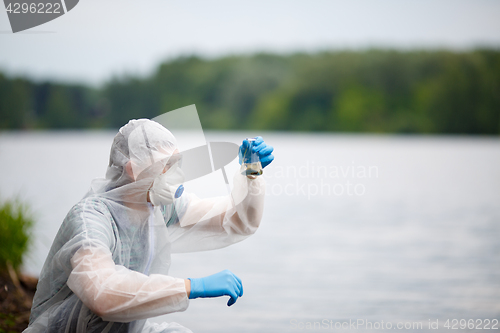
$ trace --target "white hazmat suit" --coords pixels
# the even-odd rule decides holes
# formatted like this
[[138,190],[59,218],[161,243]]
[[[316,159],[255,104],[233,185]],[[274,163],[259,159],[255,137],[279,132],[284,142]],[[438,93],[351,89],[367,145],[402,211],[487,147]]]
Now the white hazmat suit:
[[153,121],[143,119],[131,121],[120,129],[112,144],[109,164],[105,178],[94,180],[87,195],[69,211],[58,232],[42,270],[33,303],[29,326],[24,332],[191,332],[177,323],[159,325],[145,320],[150,317],[186,310],[189,304],[184,279],[171,277],[168,273],[171,253],[209,250],[224,247],[242,240],[255,232],[259,225],[262,216],[265,190],[263,178],[250,179],[240,174],[235,174],[233,190],[230,196],[210,199],[200,199],[191,193],[185,193],[168,206],[153,206],[148,201],[148,191],[151,187],[154,179],[170,166],[177,151],[175,138],[167,129]]

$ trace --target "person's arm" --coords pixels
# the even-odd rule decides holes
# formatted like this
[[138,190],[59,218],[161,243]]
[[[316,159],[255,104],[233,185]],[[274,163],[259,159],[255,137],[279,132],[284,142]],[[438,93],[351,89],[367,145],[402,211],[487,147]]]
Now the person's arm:
[[[259,226],[263,212],[265,192],[265,183],[263,177],[246,177],[238,172],[234,178],[233,190],[230,196],[202,200],[192,194],[187,194],[176,207],[180,222],[169,226],[173,252],[188,252],[221,248],[243,240],[255,232]],[[251,149],[253,154],[257,154],[264,168],[274,160],[272,153],[274,149],[265,143],[262,137],[256,137]],[[250,143],[244,139],[239,151],[240,163],[243,163],[243,156],[249,153]]]
[[191,290],[191,283],[189,279],[186,279],[185,281],[184,279],[186,292],[188,296],[188,298],[189,298]]
[[187,194],[188,203],[186,208],[180,216],[179,226],[184,227],[192,225],[201,222],[205,222],[207,226],[210,224],[223,226],[227,233],[232,233],[246,235],[253,234],[257,229],[260,223],[263,211],[265,190],[265,182],[263,178],[259,177],[251,179],[236,172],[234,177],[233,188],[230,196],[202,199],[191,193]]
[[71,259],[72,270],[67,282],[69,287],[90,310],[107,321],[125,322],[152,317],[178,311],[185,311],[189,304],[188,296],[191,290],[187,290],[186,280],[159,274],[153,274],[148,276],[115,264],[108,248],[86,246],[79,249]]
[[206,250],[221,248],[243,240],[253,234],[259,227],[263,213],[265,194],[265,182],[263,178],[250,179],[238,173],[234,176],[234,186],[230,196],[202,199],[191,193],[185,193],[184,207],[178,207],[179,217],[179,223],[169,226],[169,232],[172,245],[172,252],[186,252]]

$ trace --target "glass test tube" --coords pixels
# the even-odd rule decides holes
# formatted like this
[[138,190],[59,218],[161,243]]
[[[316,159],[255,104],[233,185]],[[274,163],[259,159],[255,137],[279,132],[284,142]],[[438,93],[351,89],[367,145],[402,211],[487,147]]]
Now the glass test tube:
[[248,138],[246,139],[249,143],[248,147],[242,152],[242,156],[243,162],[242,160],[241,174],[249,176],[247,175],[257,176],[262,175],[263,171],[260,159],[257,153],[252,152],[252,147],[254,147],[256,139],[252,138]]

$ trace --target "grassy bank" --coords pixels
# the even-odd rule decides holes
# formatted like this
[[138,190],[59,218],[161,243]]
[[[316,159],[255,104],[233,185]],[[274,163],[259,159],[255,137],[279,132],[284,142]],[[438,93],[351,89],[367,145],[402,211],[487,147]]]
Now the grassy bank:
[[17,200],[13,201],[7,201],[0,205],[0,320],[0,333],[15,332],[21,332],[28,326],[31,306],[34,293],[36,289],[36,279],[20,274],[19,270],[23,262],[23,258],[29,247],[33,222],[26,205]]

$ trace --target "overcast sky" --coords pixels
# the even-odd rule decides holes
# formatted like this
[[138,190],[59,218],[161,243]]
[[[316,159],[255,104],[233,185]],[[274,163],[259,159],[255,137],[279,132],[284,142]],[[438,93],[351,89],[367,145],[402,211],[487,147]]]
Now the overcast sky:
[[81,0],[73,10],[53,21],[20,33],[12,35],[5,7],[0,8],[0,70],[13,74],[25,74],[38,79],[51,78],[100,84],[114,75],[127,74],[146,74],[154,70],[160,61],[181,55],[196,54],[210,57],[238,53],[251,53],[259,51],[285,52],[348,48],[387,47],[403,49],[416,48],[447,48],[460,50],[483,46],[500,47],[500,0],[264,0],[241,1],[237,0],[194,1],[186,0]]

